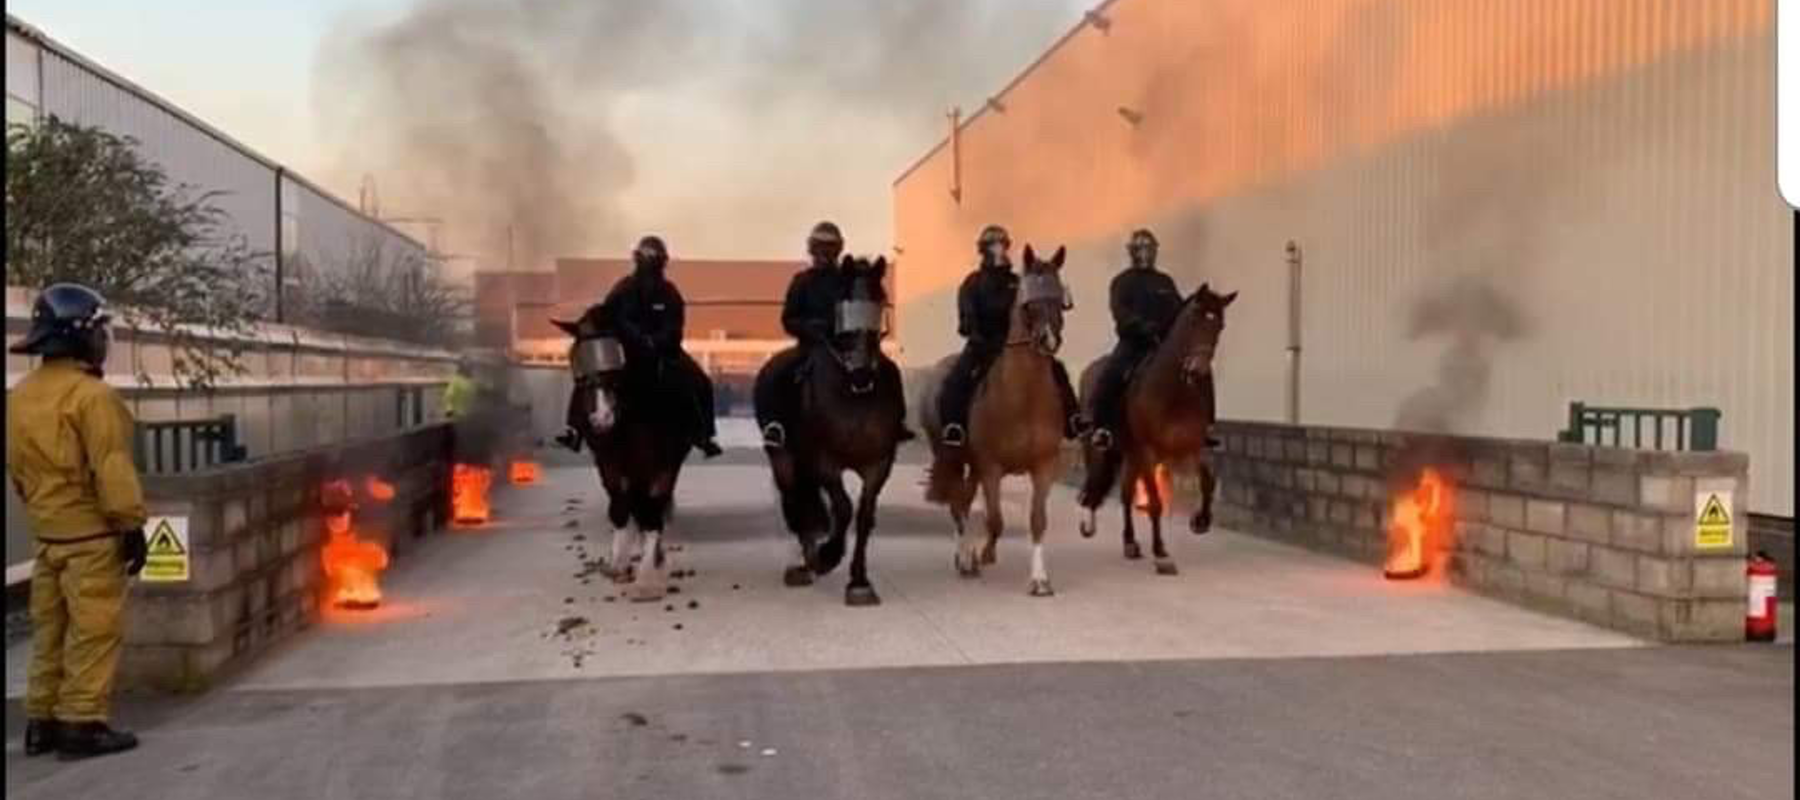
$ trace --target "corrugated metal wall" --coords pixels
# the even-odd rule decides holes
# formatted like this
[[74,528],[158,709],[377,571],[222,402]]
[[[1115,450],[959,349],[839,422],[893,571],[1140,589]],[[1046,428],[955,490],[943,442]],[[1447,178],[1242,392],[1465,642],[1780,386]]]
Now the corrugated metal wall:
[[[142,153],[164,169],[171,183],[191,186],[195,192],[218,192],[214,203],[229,215],[234,232],[243,235],[252,249],[276,258],[279,238],[299,239],[279,242],[283,260],[302,260],[315,270],[342,263],[357,248],[378,240],[385,253],[396,260],[408,256],[421,260],[427,255],[423,244],[364,215],[219,132],[206,128],[122,79],[56,45],[44,47],[12,28],[18,22],[9,17],[7,45],[9,95],[31,89],[29,69],[18,69],[42,61],[41,111],[78,123],[95,126],[138,140]],[[282,216],[290,223],[281,235]],[[282,193],[279,218],[277,194]],[[265,311],[274,318],[275,307]]]
[[[1722,408],[1722,446],[1752,454],[1752,509],[1793,515],[1793,216],[1775,192],[1772,2],[1752,0],[1664,3],[1639,0],[1261,0],[1120,0],[1106,7],[1110,30],[1083,29],[1003,97],[1005,113],[982,112],[961,133],[963,203],[950,199],[949,149],[939,149],[895,184],[904,344],[908,363],[925,363],[955,347],[952,288],[970,261],[975,230],[990,220],[1012,224],[1016,241],[1071,245],[1078,302],[1068,360],[1077,368],[1111,342],[1103,295],[1129,229],[1148,223],[1162,236],[1165,264],[1188,289],[1202,281],[1243,294],[1232,308],[1219,362],[1222,413],[1238,419],[1281,420],[1285,415],[1288,290],[1283,248],[1290,238],[1303,247],[1301,411],[1304,423],[1411,428],[1440,410],[1457,432],[1547,439],[1561,427],[1570,399],[1608,405]],[[1415,333],[1414,317],[1433,302],[1449,309],[1444,331]],[[1491,334],[1496,318],[1518,321],[1510,335]]]
[[183,120],[54,51],[46,50],[43,56],[43,113],[135,138],[145,156],[163,167],[171,183],[193,186],[193,193],[219,192],[213,203],[229,215],[235,228],[255,251],[273,254],[275,246],[274,168],[265,162],[252,158]]

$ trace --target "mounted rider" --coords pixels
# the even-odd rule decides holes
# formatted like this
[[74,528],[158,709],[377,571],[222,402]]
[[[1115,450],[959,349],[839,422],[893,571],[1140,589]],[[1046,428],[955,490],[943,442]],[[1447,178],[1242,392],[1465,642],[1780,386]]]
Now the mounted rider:
[[[709,459],[723,452],[717,444],[712,382],[701,367],[681,346],[685,324],[685,302],[677,288],[665,275],[669,258],[666,246],[658,236],[644,236],[633,251],[634,272],[620,279],[601,303],[616,327],[628,363],[651,363],[660,383],[687,395],[694,435],[692,444]],[[581,440],[577,431],[587,422],[577,419],[575,402],[571,402],[567,429],[556,441],[578,451]]]
[[[953,448],[966,445],[968,419],[975,392],[986,372],[1005,347],[1020,281],[1019,276],[1013,272],[1009,254],[1011,242],[1009,233],[999,225],[988,225],[979,235],[977,245],[981,260],[978,268],[965,278],[958,291],[958,333],[965,338],[965,346],[944,381],[939,403],[940,418],[943,422],[942,443]],[[1052,357],[1053,371],[1066,414],[1065,437],[1072,439],[1083,435],[1088,427],[1066,369],[1059,359]]]
[[[1159,242],[1149,229],[1138,229],[1127,242],[1128,265],[1113,278],[1109,288],[1109,300],[1118,342],[1097,382],[1094,408],[1095,426],[1089,442],[1098,449],[1116,452],[1119,434],[1124,426],[1124,396],[1134,371],[1160,345],[1182,308],[1183,297],[1172,277],[1157,268]],[[1208,438],[1208,446],[1216,446],[1216,440]]]
[[[765,447],[779,449],[787,445],[787,432],[801,413],[800,385],[806,378],[813,354],[829,346],[836,329],[836,316],[846,290],[840,257],[844,249],[844,237],[836,224],[823,220],[813,227],[806,242],[810,265],[793,277],[785,297],[782,316],[783,329],[796,340],[795,348],[776,355],[755,386],[755,411]],[[899,387],[901,380],[897,365],[883,353],[878,352],[878,380]],[[904,409],[902,405],[901,441],[913,438],[905,426]]]

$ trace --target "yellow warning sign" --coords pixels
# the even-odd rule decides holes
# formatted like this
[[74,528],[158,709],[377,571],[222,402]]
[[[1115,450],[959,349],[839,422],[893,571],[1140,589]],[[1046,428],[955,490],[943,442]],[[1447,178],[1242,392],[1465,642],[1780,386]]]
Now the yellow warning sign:
[[1733,543],[1733,527],[1730,511],[1732,496],[1730,491],[1698,492],[1695,498],[1695,548],[1700,549],[1719,549],[1730,548]]
[[186,582],[190,575],[190,554],[188,544],[188,519],[184,517],[157,517],[149,519],[146,562],[139,578],[146,582]]

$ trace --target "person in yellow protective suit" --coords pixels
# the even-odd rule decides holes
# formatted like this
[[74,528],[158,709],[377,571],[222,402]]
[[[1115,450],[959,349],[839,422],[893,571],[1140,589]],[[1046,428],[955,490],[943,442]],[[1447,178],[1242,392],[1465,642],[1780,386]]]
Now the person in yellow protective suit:
[[44,360],[10,392],[7,402],[7,466],[10,479],[26,506],[35,540],[29,607],[33,630],[25,710],[27,718],[25,754],[31,756],[56,751],[64,761],[126,751],[138,745],[135,735],[108,726],[110,696],[121,652],[128,578],[140,572],[147,558],[145,503],[132,455],[133,419],[119,396],[101,377],[109,339],[108,318],[102,296],[85,286],[58,283],[45,289],[35,301],[30,332],[10,352],[37,355]]
[[456,374],[451,377],[444,390],[443,403],[445,416],[450,419],[456,419],[467,415],[474,407],[479,389],[472,376],[472,366],[465,360],[458,362]]

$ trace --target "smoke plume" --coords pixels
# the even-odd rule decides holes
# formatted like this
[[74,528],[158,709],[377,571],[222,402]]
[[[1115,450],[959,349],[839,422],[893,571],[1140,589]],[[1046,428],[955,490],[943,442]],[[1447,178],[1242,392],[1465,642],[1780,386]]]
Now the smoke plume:
[[970,108],[1080,16],[1076,0],[1036,3],[954,0],[420,0],[396,18],[346,17],[321,49],[314,97],[345,182],[370,171],[377,178],[385,214],[442,216],[450,249],[477,252],[489,265],[539,270],[560,256],[623,252],[640,232],[664,233],[677,256],[792,256],[813,221],[828,216],[844,224],[857,251],[879,250],[886,244],[890,180],[944,132],[943,112],[956,101]]
[[1399,429],[1437,433],[1452,433],[1465,414],[1478,409],[1487,396],[1492,370],[1491,359],[1494,348],[1525,335],[1525,322],[1510,301],[1482,276],[1466,275],[1447,281],[1425,295],[1412,309],[1407,338],[1415,340],[1442,336],[1450,341],[1439,361],[1435,384],[1419,390],[1403,401],[1396,416]]

